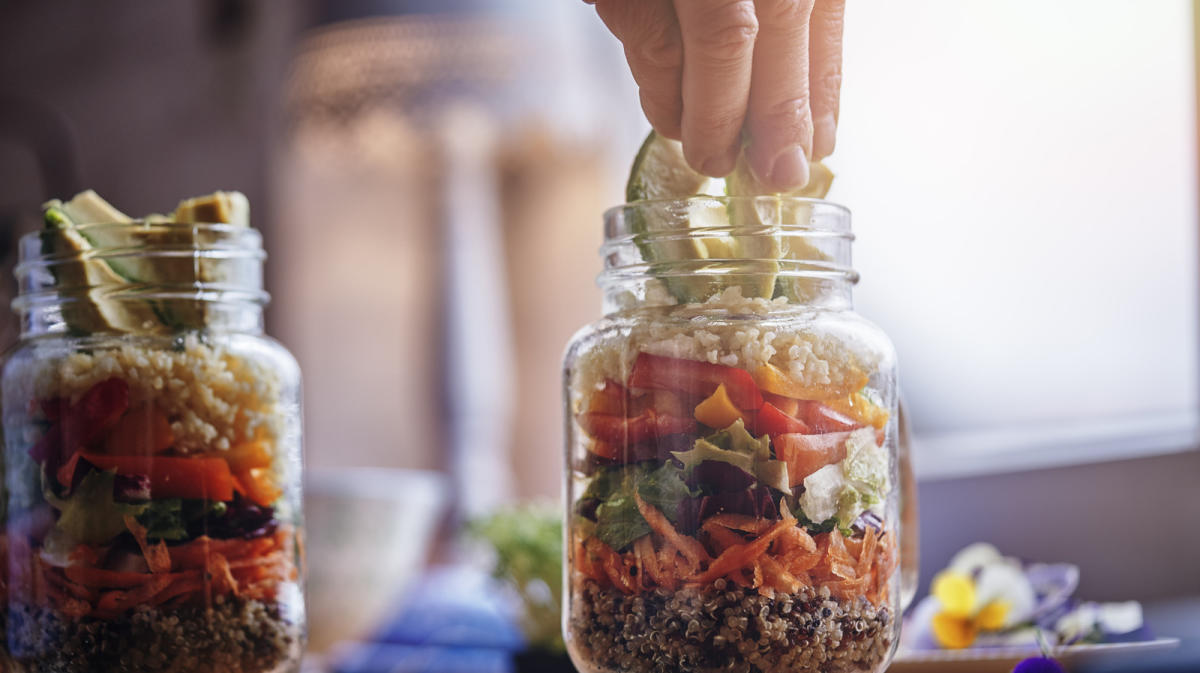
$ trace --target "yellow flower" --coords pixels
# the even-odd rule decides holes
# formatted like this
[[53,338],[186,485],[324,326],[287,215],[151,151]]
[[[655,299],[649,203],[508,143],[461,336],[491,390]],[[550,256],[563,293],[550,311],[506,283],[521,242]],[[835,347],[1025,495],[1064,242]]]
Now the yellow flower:
[[962,649],[970,646],[976,639],[980,631],[993,631],[1000,630],[1010,625],[1009,619],[1012,611],[1012,602],[995,595],[983,596],[977,589],[976,583],[970,575],[952,570],[940,572],[934,579],[930,593],[941,603],[941,609],[932,619],[931,630],[939,645],[947,649]]

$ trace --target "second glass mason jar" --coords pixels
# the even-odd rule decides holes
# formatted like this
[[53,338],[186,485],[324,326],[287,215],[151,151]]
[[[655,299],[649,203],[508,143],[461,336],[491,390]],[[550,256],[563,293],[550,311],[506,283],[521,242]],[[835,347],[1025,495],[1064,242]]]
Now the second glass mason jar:
[[584,673],[673,671],[874,672],[886,669],[898,639],[900,610],[897,388],[895,352],[885,333],[852,311],[851,289],[858,277],[851,267],[849,211],[830,202],[780,197],[696,197],[674,201],[642,201],[608,211],[602,282],[606,316],[577,333],[565,354],[567,549],[564,631],[572,660]]
[[[4,511],[0,670],[47,673],[160,671],[246,673],[297,671],[303,642],[300,377],[294,358],[262,332],[262,251],[260,234],[245,226],[140,222],[49,228],[21,239],[17,309],[22,322],[22,339],[3,367]],[[88,247],[84,240],[123,240],[123,247]]]

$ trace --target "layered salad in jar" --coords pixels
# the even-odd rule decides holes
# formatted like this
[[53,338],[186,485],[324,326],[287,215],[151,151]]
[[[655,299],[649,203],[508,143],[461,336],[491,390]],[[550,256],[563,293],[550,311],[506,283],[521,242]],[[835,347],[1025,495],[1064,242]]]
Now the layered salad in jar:
[[[63,310],[71,337],[32,340],[7,361],[2,384],[7,528],[3,539],[7,562],[0,575],[7,609],[2,615],[8,671],[218,671],[234,673],[295,670],[303,640],[303,605],[299,589],[302,548],[298,513],[299,426],[291,361],[240,337],[208,333],[202,304],[114,301],[92,294]],[[94,279],[112,274],[127,283],[148,282],[128,275],[155,272],[153,256],[123,267],[95,253],[110,244],[88,236],[87,221],[119,222],[122,215],[90,191],[65,204],[49,203],[45,218],[58,243],[76,247],[77,268],[58,267],[60,284],[78,275]],[[245,227],[245,197],[233,192],[188,201],[162,220],[224,223]]]
[[577,340],[567,356],[569,503],[566,633],[575,664],[585,671],[739,671],[794,672],[878,671],[889,657],[897,637],[898,541],[896,496],[894,354],[853,316],[829,316],[799,305],[795,296],[755,296],[741,283],[699,297],[662,280],[651,280],[635,307],[611,315]]

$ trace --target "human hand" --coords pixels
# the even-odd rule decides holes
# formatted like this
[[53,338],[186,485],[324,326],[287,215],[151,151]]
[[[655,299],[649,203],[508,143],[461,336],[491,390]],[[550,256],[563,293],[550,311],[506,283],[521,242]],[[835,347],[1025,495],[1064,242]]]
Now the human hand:
[[584,0],[596,6],[597,13],[623,45],[648,120],[659,134],[682,142],[686,159],[694,169],[716,178],[732,172],[745,140],[746,160],[762,185],[774,191],[790,191],[808,183],[810,162],[829,155],[834,147],[841,76],[842,32],[845,0]]

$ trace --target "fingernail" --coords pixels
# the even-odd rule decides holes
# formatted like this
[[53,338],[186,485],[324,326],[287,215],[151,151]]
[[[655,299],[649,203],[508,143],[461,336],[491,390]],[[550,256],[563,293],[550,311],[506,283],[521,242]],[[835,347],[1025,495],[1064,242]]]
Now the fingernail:
[[723,177],[729,174],[734,168],[736,161],[736,156],[720,156],[707,159],[701,164],[701,173],[713,177]]
[[776,156],[766,180],[770,187],[781,190],[797,189],[806,185],[809,179],[809,163],[802,146],[796,145],[788,148]]
[[828,156],[833,152],[835,143],[837,122],[833,115],[824,115],[813,120],[814,127],[813,158],[822,159]]

